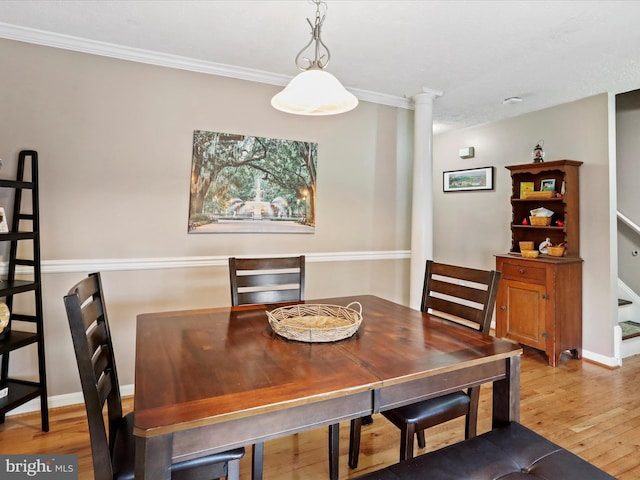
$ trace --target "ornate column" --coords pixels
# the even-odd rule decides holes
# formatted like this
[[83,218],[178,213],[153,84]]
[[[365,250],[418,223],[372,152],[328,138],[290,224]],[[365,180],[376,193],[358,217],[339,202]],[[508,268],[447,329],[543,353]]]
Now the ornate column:
[[417,94],[413,97],[415,106],[414,121],[414,155],[413,178],[412,217],[410,279],[410,307],[419,310],[420,306],[424,281],[424,272],[427,259],[433,258],[433,123],[433,102],[435,98],[442,96],[442,92],[432,90],[424,88],[422,92]]

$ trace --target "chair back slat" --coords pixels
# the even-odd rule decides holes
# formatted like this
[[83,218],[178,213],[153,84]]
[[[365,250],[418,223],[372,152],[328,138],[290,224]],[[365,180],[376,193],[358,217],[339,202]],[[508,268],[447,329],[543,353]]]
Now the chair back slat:
[[238,288],[258,287],[264,288],[283,289],[299,289],[300,275],[299,270],[294,272],[284,271],[285,272],[262,273],[254,273],[257,271],[253,271],[249,274],[239,274],[237,277],[237,284]]
[[82,313],[83,323],[85,330],[88,330],[94,322],[96,322],[101,316],[103,311],[102,306],[99,301],[92,299],[88,303],[84,302],[82,309]]
[[271,291],[261,291],[255,292],[239,293],[237,299],[237,305],[264,304],[269,304],[283,302],[296,302],[300,301],[299,292],[296,290],[273,290]]
[[88,349],[91,355],[94,356],[97,350],[101,348],[106,342],[106,336],[103,329],[99,327],[100,326],[95,322],[93,328],[89,328],[86,330],[86,334]]
[[305,256],[295,257],[253,258],[229,258],[229,269],[232,305],[263,304],[282,302],[292,302],[304,300],[305,277]]
[[[87,412],[95,476],[95,480],[113,480],[113,471],[111,459],[116,430],[122,418],[122,407],[114,355],[99,273],[92,273],[69,290],[68,294],[63,297],[72,338]],[[103,408],[106,401],[108,412],[108,426],[104,423]]]
[[421,310],[425,312],[429,311],[434,314],[442,317],[474,328],[484,333],[489,333],[501,272],[482,270],[438,263],[427,260]]

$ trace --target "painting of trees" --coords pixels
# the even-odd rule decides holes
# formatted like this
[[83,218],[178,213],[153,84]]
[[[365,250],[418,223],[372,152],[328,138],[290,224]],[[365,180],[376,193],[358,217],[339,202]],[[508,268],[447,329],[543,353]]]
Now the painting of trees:
[[317,143],[266,138],[236,134],[202,131],[194,131],[190,190],[189,233],[270,232],[312,233],[315,226]]

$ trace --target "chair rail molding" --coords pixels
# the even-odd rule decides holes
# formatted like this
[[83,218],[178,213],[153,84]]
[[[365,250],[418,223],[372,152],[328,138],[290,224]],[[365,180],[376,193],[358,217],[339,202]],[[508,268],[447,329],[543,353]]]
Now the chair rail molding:
[[[170,257],[150,258],[108,259],[80,259],[42,260],[42,274],[89,272],[90,271],[126,271],[210,267],[228,267],[228,259],[230,255],[221,255],[217,256]],[[408,250],[393,250],[389,251],[335,252],[304,253],[308,262],[315,263],[392,260],[401,260],[410,259],[412,253]],[[275,252],[264,256],[282,255],[286,257],[286,253]],[[7,264],[3,262],[2,271],[6,272]],[[262,255],[250,255],[255,258]],[[236,253],[235,255],[242,256],[243,254]],[[22,273],[19,267],[17,273]]]

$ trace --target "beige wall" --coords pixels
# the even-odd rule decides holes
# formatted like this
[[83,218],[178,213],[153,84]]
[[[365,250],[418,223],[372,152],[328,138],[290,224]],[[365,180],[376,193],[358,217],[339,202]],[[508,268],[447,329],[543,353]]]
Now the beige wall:
[[[12,176],[19,149],[35,149],[40,153],[42,238],[47,356],[50,396],[79,392],[79,383],[61,298],[70,286],[89,272],[102,269],[122,384],[132,384],[136,315],[141,312],[229,305],[226,259],[229,255],[308,254],[307,298],[370,293],[408,304],[413,112],[364,102],[355,111],[337,117],[307,118],[287,115],[273,110],[268,103],[279,87],[0,40],[3,73],[0,77],[0,155],[5,161],[1,176]],[[609,240],[606,234],[608,200],[607,96],[603,95],[504,121],[435,136],[434,143],[435,260],[488,268],[495,266],[493,255],[509,250],[509,177],[505,165],[530,161],[530,150],[543,137],[548,159],[567,158],[585,161],[581,168],[582,256],[584,260],[584,347],[600,355],[612,355],[611,324],[607,293]],[[317,225],[315,235],[190,235],[186,234],[192,131],[197,129],[312,141],[319,143]],[[496,166],[495,191],[442,194],[442,170]],[[34,353],[21,351],[12,355],[12,372],[32,376],[35,371]],[[170,267],[172,259],[189,259],[208,258],[203,267]],[[476,158],[459,160],[458,149],[474,145]]]
[[[509,225],[511,220],[510,204],[511,186],[509,172],[504,166],[531,162],[531,150],[540,139],[544,139],[545,160],[570,159],[583,161],[580,171],[581,256],[584,260],[583,271],[583,348],[592,355],[613,356],[613,326],[617,320],[612,315],[614,300],[611,294],[610,254],[612,246],[609,224],[609,184],[608,95],[604,94],[510,119],[463,130],[437,135],[434,145],[434,258],[439,261],[464,263],[481,268],[495,267],[494,254],[508,252],[511,245]],[[442,193],[442,171],[495,165],[495,191]],[[458,157],[459,148],[475,146],[475,158],[463,160]]]
[[[335,117],[311,118],[288,115],[274,110],[268,103],[279,87],[0,40],[3,73],[0,78],[0,156],[5,162],[0,175],[12,177],[19,149],[36,149],[40,157],[42,251],[47,370],[50,396],[80,391],[62,299],[69,287],[90,271],[102,270],[122,384],[132,384],[136,315],[141,312],[229,305],[227,257],[233,255],[308,254],[307,298],[369,293],[408,303],[409,190],[412,155],[412,112],[364,102],[353,112]],[[187,235],[187,225],[192,135],[198,129],[318,142],[317,223],[315,235],[250,234]],[[152,258],[162,266],[168,259],[203,257],[211,259],[203,268],[147,268]],[[33,352],[19,351],[12,355],[11,372],[31,376],[35,373]],[[125,270],[112,270],[112,261],[126,261]]]

